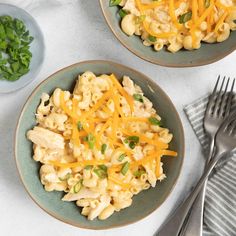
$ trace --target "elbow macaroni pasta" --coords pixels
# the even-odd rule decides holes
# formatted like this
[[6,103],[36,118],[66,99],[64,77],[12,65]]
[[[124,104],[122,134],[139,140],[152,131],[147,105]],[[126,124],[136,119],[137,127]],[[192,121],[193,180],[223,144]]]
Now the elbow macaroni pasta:
[[158,1],[152,0],[123,0],[118,2],[121,8],[120,12],[121,20],[121,30],[129,36],[136,35],[140,36],[145,46],[153,46],[154,50],[158,51],[162,50],[165,45],[167,50],[174,53],[183,48],[189,50],[197,49],[201,47],[201,42],[211,43],[225,41],[230,35],[230,31],[236,30],[236,4],[235,0],[169,0],[170,1],[162,0]]
[[161,118],[153,107],[151,102],[143,94],[142,90],[128,76],[124,76],[121,85],[114,75],[105,75],[97,76],[91,72],[84,72],[77,81],[73,93],[56,88],[51,97],[43,92],[36,114],[37,125],[27,132],[27,138],[33,142],[34,160],[42,164],[39,173],[41,181],[47,191],[65,191],[62,201],[76,201],[76,205],[83,208],[81,213],[90,220],[97,218],[103,221],[115,212],[130,206],[132,202],[132,197],[142,191],[155,186],[157,181],[165,178],[162,166],[161,157],[165,155],[176,156],[177,152],[166,150],[173,137],[167,128],[160,127]]

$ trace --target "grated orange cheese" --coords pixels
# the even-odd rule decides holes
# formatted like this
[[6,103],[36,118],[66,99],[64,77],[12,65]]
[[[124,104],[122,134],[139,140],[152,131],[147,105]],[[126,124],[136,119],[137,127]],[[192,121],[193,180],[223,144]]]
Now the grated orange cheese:
[[195,23],[197,21],[198,17],[198,4],[197,0],[192,0],[192,15],[193,23]]
[[133,99],[124,89],[118,81],[114,74],[111,74],[110,77],[109,77],[116,88],[121,94],[121,95],[125,97],[126,100],[130,107],[132,113],[134,109],[134,103]]
[[155,139],[151,139],[140,133],[133,132],[123,129],[122,128],[122,132],[126,135],[131,136],[138,136],[141,142],[145,142],[151,144],[155,146],[159,149],[164,149],[168,148],[168,145],[167,144],[162,142],[159,140]]
[[178,23],[177,18],[175,14],[175,11],[174,0],[169,0],[169,7],[168,5],[169,9],[169,14],[172,20],[172,21],[176,27],[177,29],[181,29],[183,27],[182,25]]
[[94,165],[108,164],[109,163],[105,160],[82,160],[84,161],[69,163],[63,163],[56,161],[49,161],[49,164],[59,167],[68,168],[73,168],[81,166]]

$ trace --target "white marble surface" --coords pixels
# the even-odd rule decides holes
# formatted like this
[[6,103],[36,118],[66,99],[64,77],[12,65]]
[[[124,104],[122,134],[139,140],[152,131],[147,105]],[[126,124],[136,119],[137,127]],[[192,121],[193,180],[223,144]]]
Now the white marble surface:
[[[45,37],[46,49],[46,57],[41,71],[34,82],[21,90],[11,94],[0,95],[0,213],[0,235],[36,236],[47,235],[67,236],[80,235],[99,235],[104,236],[111,235],[148,236],[153,234],[170,212],[186,195],[193,185],[200,173],[203,163],[203,158],[199,144],[183,112],[183,106],[203,95],[210,91],[218,74],[236,76],[236,51],[217,63],[197,68],[175,69],[156,66],[142,60],[133,55],[118,42],[109,29],[102,15],[98,0],[12,0],[4,1],[0,0],[0,2],[12,3],[25,9],[36,19],[41,27]],[[15,165],[13,150],[13,141],[16,123],[21,109],[28,96],[38,83],[57,70],[74,63],[90,59],[106,59],[125,64],[143,72],[153,79],[162,87],[172,100],[180,114],[184,126],[186,142],[186,154],[182,172],[176,186],[169,197],[161,207],[145,219],[129,226],[103,231],[94,231],[79,229],[63,223],[46,214],[31,200],[20,182]]]

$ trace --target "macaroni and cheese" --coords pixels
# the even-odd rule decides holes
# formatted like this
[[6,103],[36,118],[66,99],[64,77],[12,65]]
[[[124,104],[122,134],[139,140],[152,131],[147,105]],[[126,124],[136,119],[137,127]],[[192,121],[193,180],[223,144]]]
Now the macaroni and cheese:
[[121,84],[116,78],[114,74],[97,76],[91,72],[87,71],[78,77],[73,93],[56,88],[51,96],[43,92],[41,101],[37,109],[36,116],[37,125],[27,132],[27,138],[33,142],[34,160],[41,163],[40,174],[40,179],[46,191],[62,191],[66,193],[62,201],[76,201],[77,206],[82,207],[82,213],[90,220],[97,218],[104,220],[115,212],[130,206],[132,202],[132,197],[141,191],[155,186],[157,181],[161,181],[166,177],[163,171],[161,158],[165,155],[170,156],[177,156],[176,152],[168,150],[168,145],[174,136],[161,123],[161,118],[153,107],[151,102],[144,96],[142,90],[128,76],[124,76]]
[[176,52],[183,48],[189,50],[197,49],[201,47],[201,42],[213,43],[217,42],[221,42],[227,39],[230,35],[230,31],[236,30],[236,4],[235,0],[170,0],[161,0],[157,1],[153,0],[110,0],[110,6],[120,5],[119,15],[121,16],[121,28],[128,36],[135,35],[133,34],[140,36],[145,46],[153,46],[156,51],[159,51],[165,47],[171,52]]

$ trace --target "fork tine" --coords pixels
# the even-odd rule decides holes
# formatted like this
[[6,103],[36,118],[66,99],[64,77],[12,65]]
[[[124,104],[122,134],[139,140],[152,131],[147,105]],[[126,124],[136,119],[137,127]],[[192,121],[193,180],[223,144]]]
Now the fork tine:
[[224,76],[220,89],[218,93],[217,92],[217,97],[215,103],[215,105],[213,109],[213,116],[217,116],[217,114],[219,110],[219,106],[222,100],[222,98],[221,100],[222,96],[221,94],[225,80],[226,77]]
[[206,111],[207,113],[211,113],[212,110],[214,106],[215,102],[215,97],[216,93],[220,78],[220,74],[217,79],[217,81],[213,90],[212,94],[211,94],[208,102]]
[[235,131],[236,127],[236,119],[234,119],[234,120],[230,122],[229,126],[230,126],[228,130],[228,131],[230,135],[234,132],[232,131]]
[[224,112],[225,110],[227,98],[227,91],[230,79],[230,76],[227,81],[226,86],[224,90],[224,91],[221,102],[220,106],[219,115],[220,116],[224,117],[222,116],[226,115],[224,113],[226,112]]
[[231,88],[231,90],[228,96],[226,109],[225,110],[225,116],[228,116],[230,112],[231,107],[231,103],[234,96],[233,92],[235,83],[235,78],[234,78]]
[[236,110],[233,112],[225,119],[220,128],[221,129],[224,131],[226,131],[228,129],[230,124],[235,120],[236,120]]

